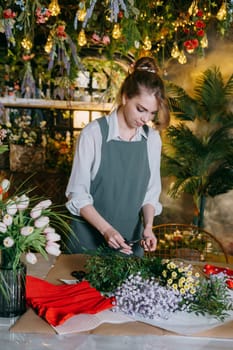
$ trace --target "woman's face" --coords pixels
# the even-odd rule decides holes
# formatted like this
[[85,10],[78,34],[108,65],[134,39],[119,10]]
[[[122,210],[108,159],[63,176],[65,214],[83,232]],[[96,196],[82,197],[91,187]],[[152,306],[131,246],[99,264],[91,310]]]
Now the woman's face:
[[123,113],[126,124],[131,128],[137,128],[144,125],[150,121],[154,120],[155,115],[158,110],[158,102],[156,98],[153,93],[149,92],[145,89],[141,89],[141,94],[129,99],[125,94],[122,99],[123,107]]

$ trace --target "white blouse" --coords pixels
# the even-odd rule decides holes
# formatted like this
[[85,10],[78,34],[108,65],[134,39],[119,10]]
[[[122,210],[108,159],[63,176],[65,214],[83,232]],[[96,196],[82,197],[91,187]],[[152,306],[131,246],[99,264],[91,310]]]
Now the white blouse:
[[[100,166],[101,156],[102,136],[99,123],[95,120],[82,129],[82,130],[76,144],[72,169],[66,191],[66,196],[68,200],[66,204],[67,209],[73,214],[80,216],[80,209],[88,205],[93,205],[93,198],[90,193],[90,186],[91,182],[95,177]],[[139,127],[136,134],[129,142],[140,141],[142,137],[148,138],[147,145],[150,173],[150,178],[146,194],[142,206],[146,204],[151,204],[155,209],[155,215],[159,215],[162,210],[162,206],[159,201],[159,197],[161,192],[160,161],[161,157],[161,140],[159,132],[153,128],[149,127],[148,137],[141,126]],[[109,132],[107,142],[111,140],[120,140],[116,109],[110,115],[106,116],[109,127]]]

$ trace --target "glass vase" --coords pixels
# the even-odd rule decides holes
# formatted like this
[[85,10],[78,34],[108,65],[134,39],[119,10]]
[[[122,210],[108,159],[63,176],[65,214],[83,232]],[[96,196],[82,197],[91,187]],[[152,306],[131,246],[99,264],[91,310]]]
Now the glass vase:
[[26,265],[20,262],[17,267],[13,269],[14,268],[8,264],[10,263],[4,264],[4,259],[2,259],[0,266],[0,317],[14,317],[22,315],[26,310]]

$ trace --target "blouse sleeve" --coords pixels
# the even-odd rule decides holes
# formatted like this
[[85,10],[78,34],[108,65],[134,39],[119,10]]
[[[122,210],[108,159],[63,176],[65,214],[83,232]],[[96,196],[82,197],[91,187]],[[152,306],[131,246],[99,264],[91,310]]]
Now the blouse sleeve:
[[148,150],[148,155],[149,163],[151,174],[146,194],[143,202],[143,206],[146,204],[151,204],[155,209],[155,215],[159,215],[162,211],[162,206],[159,199],[161,192],[161,177],[160,172],[161,152],[162,144],[159,132],[155,130],[150,128],[149,131],[147,146]]

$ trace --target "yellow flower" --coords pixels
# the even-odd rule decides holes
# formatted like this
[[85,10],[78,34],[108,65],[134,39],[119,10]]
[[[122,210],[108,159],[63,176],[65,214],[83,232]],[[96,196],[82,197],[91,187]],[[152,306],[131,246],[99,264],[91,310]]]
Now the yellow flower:
[[191,288],[190,291],[191,294],[195,294],[196,293],[196,289],[195,288]]
[[163,277],[167,277],[167,272],[168,271],[164,270],[162,272]]
[[180,291],[181,294],[185,294],[185,292],[186,292],[184,288],[181,288]]
[[176,283],[172,285],[172,288],[176,290],[178,289],[178,287]]
[[171,278],[176,278],[177,276],[177,274],[174,270],[171,275],[173,277]]
[[200,276],[200,275],[197,271],[195,274],[195,277],[199,278]]
[[167,284],[171,285],[173,282],[173,280],[172,279],[168,279]]

